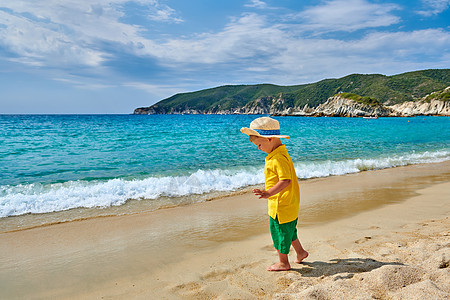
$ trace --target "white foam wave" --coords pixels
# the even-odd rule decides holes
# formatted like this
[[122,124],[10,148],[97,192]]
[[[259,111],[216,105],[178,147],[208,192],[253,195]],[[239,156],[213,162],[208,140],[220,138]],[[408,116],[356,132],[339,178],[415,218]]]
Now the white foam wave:
[[[232,191],[243,187],[264,183],[263,169],[253,168],[239,171],[219,170],[199,170],[189,176],[165,177],[152,177],[140,180],[113,179],[105,182],[95,181],[73,181],[62,183],[44,185],[39,183],[13,186],[0,186],[0,217],[4,217],[32,213],[45,213],[83,207],[86,208],[116,206],[122,205],[129,199],[157,199],[161,197],[179,197],[202,194],[217,191]],[[450,151],[442,151],[416,153],[372,159],[359,159],[339,161],[299,162],[295,164],[297,176],[303,179],[361,172],[367,170],[381,169],[412,164],[442,162],[450,159]],[[157,202],[155,207],[159,208]]]
[[[32,184],[0,187],[0,217],[4,217],[32,213],[43,213],[68,210],[74,208],[84,208],[118,206],[123,204],[130,199],[156,199],[160,197],[179,197],[198,194],[202,194],[214,191],[232,191],[246,186],[260,183],[264,181],[263,170],[244,171],[236,172],[217,170],[206,171],[200,170],[189,176],[167,177],[152,177],[141,180],[132,180],[114,179],[104,182],[71,181],[62,183],[43,185],[38,183]],[[154,206],[158,209],[158,203]]]
[[362,171],[383,169],[416,164],[442,162],[450,159],[450,152],[444,150],[433,152],[413,153],[402,155],[397,155],[377,158],[375,159],[358,159],[339,161],[330,161],[332,160],[317,162],[306,162],[296,163],[295,166],[298,177],[304,179],[320,177],[325,177],[335,175],[341,175],[361,172]]

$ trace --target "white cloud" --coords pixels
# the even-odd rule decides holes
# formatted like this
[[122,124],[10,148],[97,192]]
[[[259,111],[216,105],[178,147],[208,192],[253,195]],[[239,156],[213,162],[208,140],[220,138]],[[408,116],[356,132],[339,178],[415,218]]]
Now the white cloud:
[[79,89],[95,90],[112,88],[115,86],[108,84],[98,83],[92,82],[92,80],[89,81],[84,78],[82,78],[75,76],[71,76],[67,77],[56,77],[52,78],[53,80],[69,84],[70,85]]
[[381,32],[369,34],[363,39],[356,43],[355,49],[359,50],[376,52],[379,51],[383,51],[384,53],[379,52],[381,56],[388,52],[397,56],[416,55],[416,54],[425,55],[435,55],[441,53],[442,49],[450,46],[450,36],[449,32],[439,29],[427,29],[425,30],[418,30],[410,32]]
[[[125,24],[120,20],[125,14],[120,7],[128,0],[120,0],[110,1],[106,0],[88,1],[81,1],[69,0],[62,2],[57,0],[41,1],[27,1],[3,0],[0,6],[8,10],[0,10],[0,34],[0,45],[19,56],[17,60],[30,65],[52,66],[73,65],[99,66],[103,62],[111,58],[111,53],[103,49],[102,44],[113,43],[121,45],[127,51],[138,49],[145,43],[148,47],[152,47],[152,41],[142,38],[142,33],[145,29],[135,25]],[[163,5],[161,10],[157,1],[137,1],[142,5],[149,5],[153,13],[160,17],[154,17],[155,20],[169,21],[173,12],[169,7]],[[179,22],[179,19],[173,19],[174,22]]]
[[[268,23],[264,17],[256,14],[248,14],[231,22],[221,32],[198,35],[190,39],[172,39],[163,44],[159,44],[159,49],[145,49],[148,53],[156,56],[169,63],[183,64],[198,63],[208,64],[229,63],[240,60],[248,62],[247,69],[266,68],[264,64],[271,64],[275,61],[280,62],[281,58],[289,56],[294,56],[302,59],[319,56],[325,52],[332,56],[336,50],[361,55],[373,55],[368,51],[375,51],[374,55],[384,55],[388,49],[401,49],[407,53],[437,53],[444,47],[450,45],[448,32],[438,29],[422,30],[410,32],[385,33],[381,32],[367,35],[361,39],[353,41],[343,41],[335,39],[307,38],[300,38],[297,31],[302,29],[297,24],[291,27],[287,25],[279,26],[275,24]],[[257,60],[258,56],[264,59]],[[341,50],[336,48],[342,46]]]
[[[291,24],[253,13],[245,14],[231,20],[222,30],[169,38],[157,41],[144,37],[145,28],[123,23],[122,18],[126,12],[120,7],[127,0],[68,1],[61,2],[56,0],[19,2],[14,0],[3,0],[1,6],[9,7],[9,10],[0,10],[0,32],[0,46],[5,47],[18,56],[13,60],[33,66],[48,66],[64,69],[74,65],[87,66],[99,74],[108,72],[104,62],[113,58],[114,53],[105,44],[112,45],[115,51],[152,59],[160,66],[166,67],[168,76],[185,75],[182,79],[173,77],[177,84],[157,84],[153,82],[132,81],[121,85],[138,89],[157,96],[164,96],[188,90],[195,84],[247,83],[270,82],[280,84],[294,84],[357,72],[374,72],[385,73],[414,66],[443,67],[450,65],[449,56],[444,49],[450,49],[450,36],[448,31],[435,29],[399,32],[376,32],[361,34],[362,38],[349,40],[323,38],[320,33],[335,31],[347,31],[388,26],[400,21],[391,11],[399,9],[395,4],[376,4],[363,0],[332,0],[315,7],[310,7],[296,15],[297,19]],[[139,5],[149,5],[153,12],[161,11],[159,20],[165,22],[178,22],[173,11],[155,1],[139,1]],[[52,77],[80,88],[85,80],[59,75]],[[201,77],[204,70],[217,74],[216,78]],[[305,37],[305,29],[319,34]],[[90,86],[100,88],[109,87],[100,83]],[[253,1],[253,5],[263,2]]]
[[149,19],[156,21],[162,22],[175,23],[179,23],[183,22],[183,19],[176,17],[176,11],[168,6],[166,5],[161,5],[156,3],[156,4],[153,10],[148,14]]
[[395,73],[396,69],[444,67],[450,63],[442,50],[450,48],[450,35],[447,31],[440,29],[434,29],[399,32],[375,32],[365,35],[361,39],[349,40],[327,39],[317,37],[313,38],[305,38],[297,33],[302,27],[295,24],[291,27],[285,24],[281,26],[268,22],[264,17],[254,14],[248,14],[231,22],[219,33],[198,35],[195,39],[174,39],[161,46],[166,52],[155,54],[165,61],[176,66],[193,64],[215,65],[240,64],[236,71],[241,81],[260,82],[272,82],[280,84],[294,84],[299,83],[300,74],[309,74],[304,79],[314,80],[331,76],[341,76],[349,73],[362,72]]
[[448,9],[450,6],[450,0],[422,0],[422,2],[425,7],[425,9],[417,12],[417,13],[422,15],[428,17],[439,14],[444,11]]
[[443,50],[450,48],[450,35],[446,30],[434,29],[399,32],[372,32],[359,39],[345,40],[303,37],[299,33],[302,29],[302,25],[274,24],[261,15],[247,14],[232,21],[222,30],[216,33],[199,34],[189,39],[172,39],[152,49],[148,48],[142,49],[149,55],[156,56],[168,66],[187,70],[192,66],[198,73],[204,67],[217,66],[218,70],[226,70],[229,78],[236,74],[236,80],[243,82],[271,82],[281,84],[295,84],[300,82],[301,74],[308,74],[303,80],[315,80],[326,77],[343,75],[356,72],[376,72],[380,73],[393,72],[399,68],[403,70],[409,67],[444,67],[450,64]]
[[247,14],[235,20],[226,25],[223,31],[215,33],[206,33],[197,35],[188,39],[171,39],[157,47],[151,46],[147,47],[142,51],[147,51],[147,54],[153,55],[169,63],[199,63],[208,64],[232,62],[241,59],[250,58],[254,58],[260,55],[273,55],[280,51],[284,47],[280,38],[284,33],[274,27],[267,27],[265,24],[265,18],[255,14]]
[[68,35],[59,31],[52,30],[53,24],[46,26],[36,26],[36,22],[24,17],[16,16],[0,11],[0,22],[6,26],[6,29],[0,29],[0,44],[2,44],[21,57],[19,58],[10,59],[26,64],[36,66],[68,64],[73,60],[77,64],[82,64],[92,66],[98,66],[108,55],[101,51],[89,48],[73,42]]
[[321,5],[310,7],[296,15],[299,21],[306,26],[303,28],[319,32],[325,32],[344,31],[351,32],[361,29],[388,26],[399,22],[400,18],[390,13],[400,8],[396,4],[379,4],[371,3],[365,0],[330,0]]
[[450,33],[437,29],[430,29],[407,32],[381,32],[369,34],[360,40],[310,39],[302,39],[292,40],[287,43],[288,49],[279,56],[270,62],[274,67],[271,74],[280,74],[280,83],[285,84],[293,84],[297,82],[291,78],[296,78],[296,74],[308,74],[310,79],[317,80],[321,78],[344,75],[357,72],[364,73],[399,73],[403,71],[425,68],[441,68],[450,65],[449,56],[441,50],[450,48]]
[[258,0],[251,0],[249,4],[246,4],[243,6],[248,7],[252,7],[256,8],[263,9],[267,7],[267,5],[264,1]]

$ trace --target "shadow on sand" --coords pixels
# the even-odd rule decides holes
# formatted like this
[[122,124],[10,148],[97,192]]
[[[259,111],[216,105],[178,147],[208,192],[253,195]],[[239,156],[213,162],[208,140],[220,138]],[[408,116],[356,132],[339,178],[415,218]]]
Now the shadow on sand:
[[291,270],[299,273],[304,277],[319,277],[326,276],[326,277],[335,275],[342,274],[342,276],[337,276],[341,279],[348,279],[353,277],[355,273],[369,272],[373,270],[381,267],[385,265],[403,265],[402,263],[394,262],[380,262],[373,259],[367,258],[350,258],[346,259],[333,259],[328,262],[317,261],[313,262],[302,262],[301,265],[306,267],[292,268]]

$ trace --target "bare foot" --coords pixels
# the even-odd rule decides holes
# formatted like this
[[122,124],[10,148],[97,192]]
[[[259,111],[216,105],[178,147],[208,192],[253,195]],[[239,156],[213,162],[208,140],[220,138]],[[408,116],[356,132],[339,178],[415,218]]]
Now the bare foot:
[[295,260],[295,264],[296,263],[300,264],[303,260],[307,258],[309,254],[307,251],[303,251],[300,255],[297,255],[297,259]]
[[267,268],[268,271],[285,271],[290,270],[290,266],[291,265],[279,262]]

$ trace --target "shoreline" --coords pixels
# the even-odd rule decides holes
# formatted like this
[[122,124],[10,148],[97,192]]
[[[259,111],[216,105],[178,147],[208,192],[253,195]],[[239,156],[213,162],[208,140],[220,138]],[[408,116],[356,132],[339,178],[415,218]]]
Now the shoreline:
[[[223,199],[223,198],[234,197],[245,194],[250,194],[254,188],[261,188],[262,184],[258,184],[242,188],[232,191],[216,191],[199,195],[195,194],[181,197],[168,197],[173,203],[164,204],[160,207],[154,207],[153,201],[159,201],[152,199],[142,199],[144,200],[129,199],[123,204],[116,206],[86,208],[82,207],[59,211],[40,213],[30,213],[14,216],[0,218],[0,233],[5,233],[21,231],[67,223],[84,221],[99,218],[105,218],[140,214],[145,213],[152,213],[160,210],[171,209],[177,207],[181,207]],[[317,180],[342,176],[348,176],[355,175],[367,172],[379,172],[377,171],[417,166],[450,163],[450,160],[436,163],[428,163],[410,164],[402,166],[387,167],[380,169],[375,169],[361,170],[357,172],[338,175],[333,175],[314,177],[304,179],[298,177],[299,183],[309,182],[313,182]],[[188,201],[179,199],[189,199]]]
[[[64,299],[109,297],[117,300],[126,295],[144,299],[153,296],[194,299],[199,296],[224,294],[224,298],[255,296],[251,289],[266,289],[264,294],[259,290],[261,297],[266,298],[287,288],[286,284],[280,286],[278,282],[294,282],[285,278],[291,271],[283,274],[264,271],[265,267],[275,259],[267,227],[266,202],[258,199],[249,192],[206,202],[138,214],[84,220],[0,234],[0,264],[4,267],[0,270],[1,296],[12,299],[56,297]],[[430,219],[441,219],[448,215],[448,198],[441,199],[448,190],[450,175],[450,161],[441,163],[409,166],[301,181],[300,238],[310,252],[309,261],[339,258],[343,252],[335,249],[353,249],[356,240],[366,241],[365,236],[371,236],[370,242],[375,247],[379,240],[374,237],[405,231],[400,227]],[[303,271],[304,265],[295,265],[296,270]],[[245,286],[249,289],[237,289],[235,284]]]

